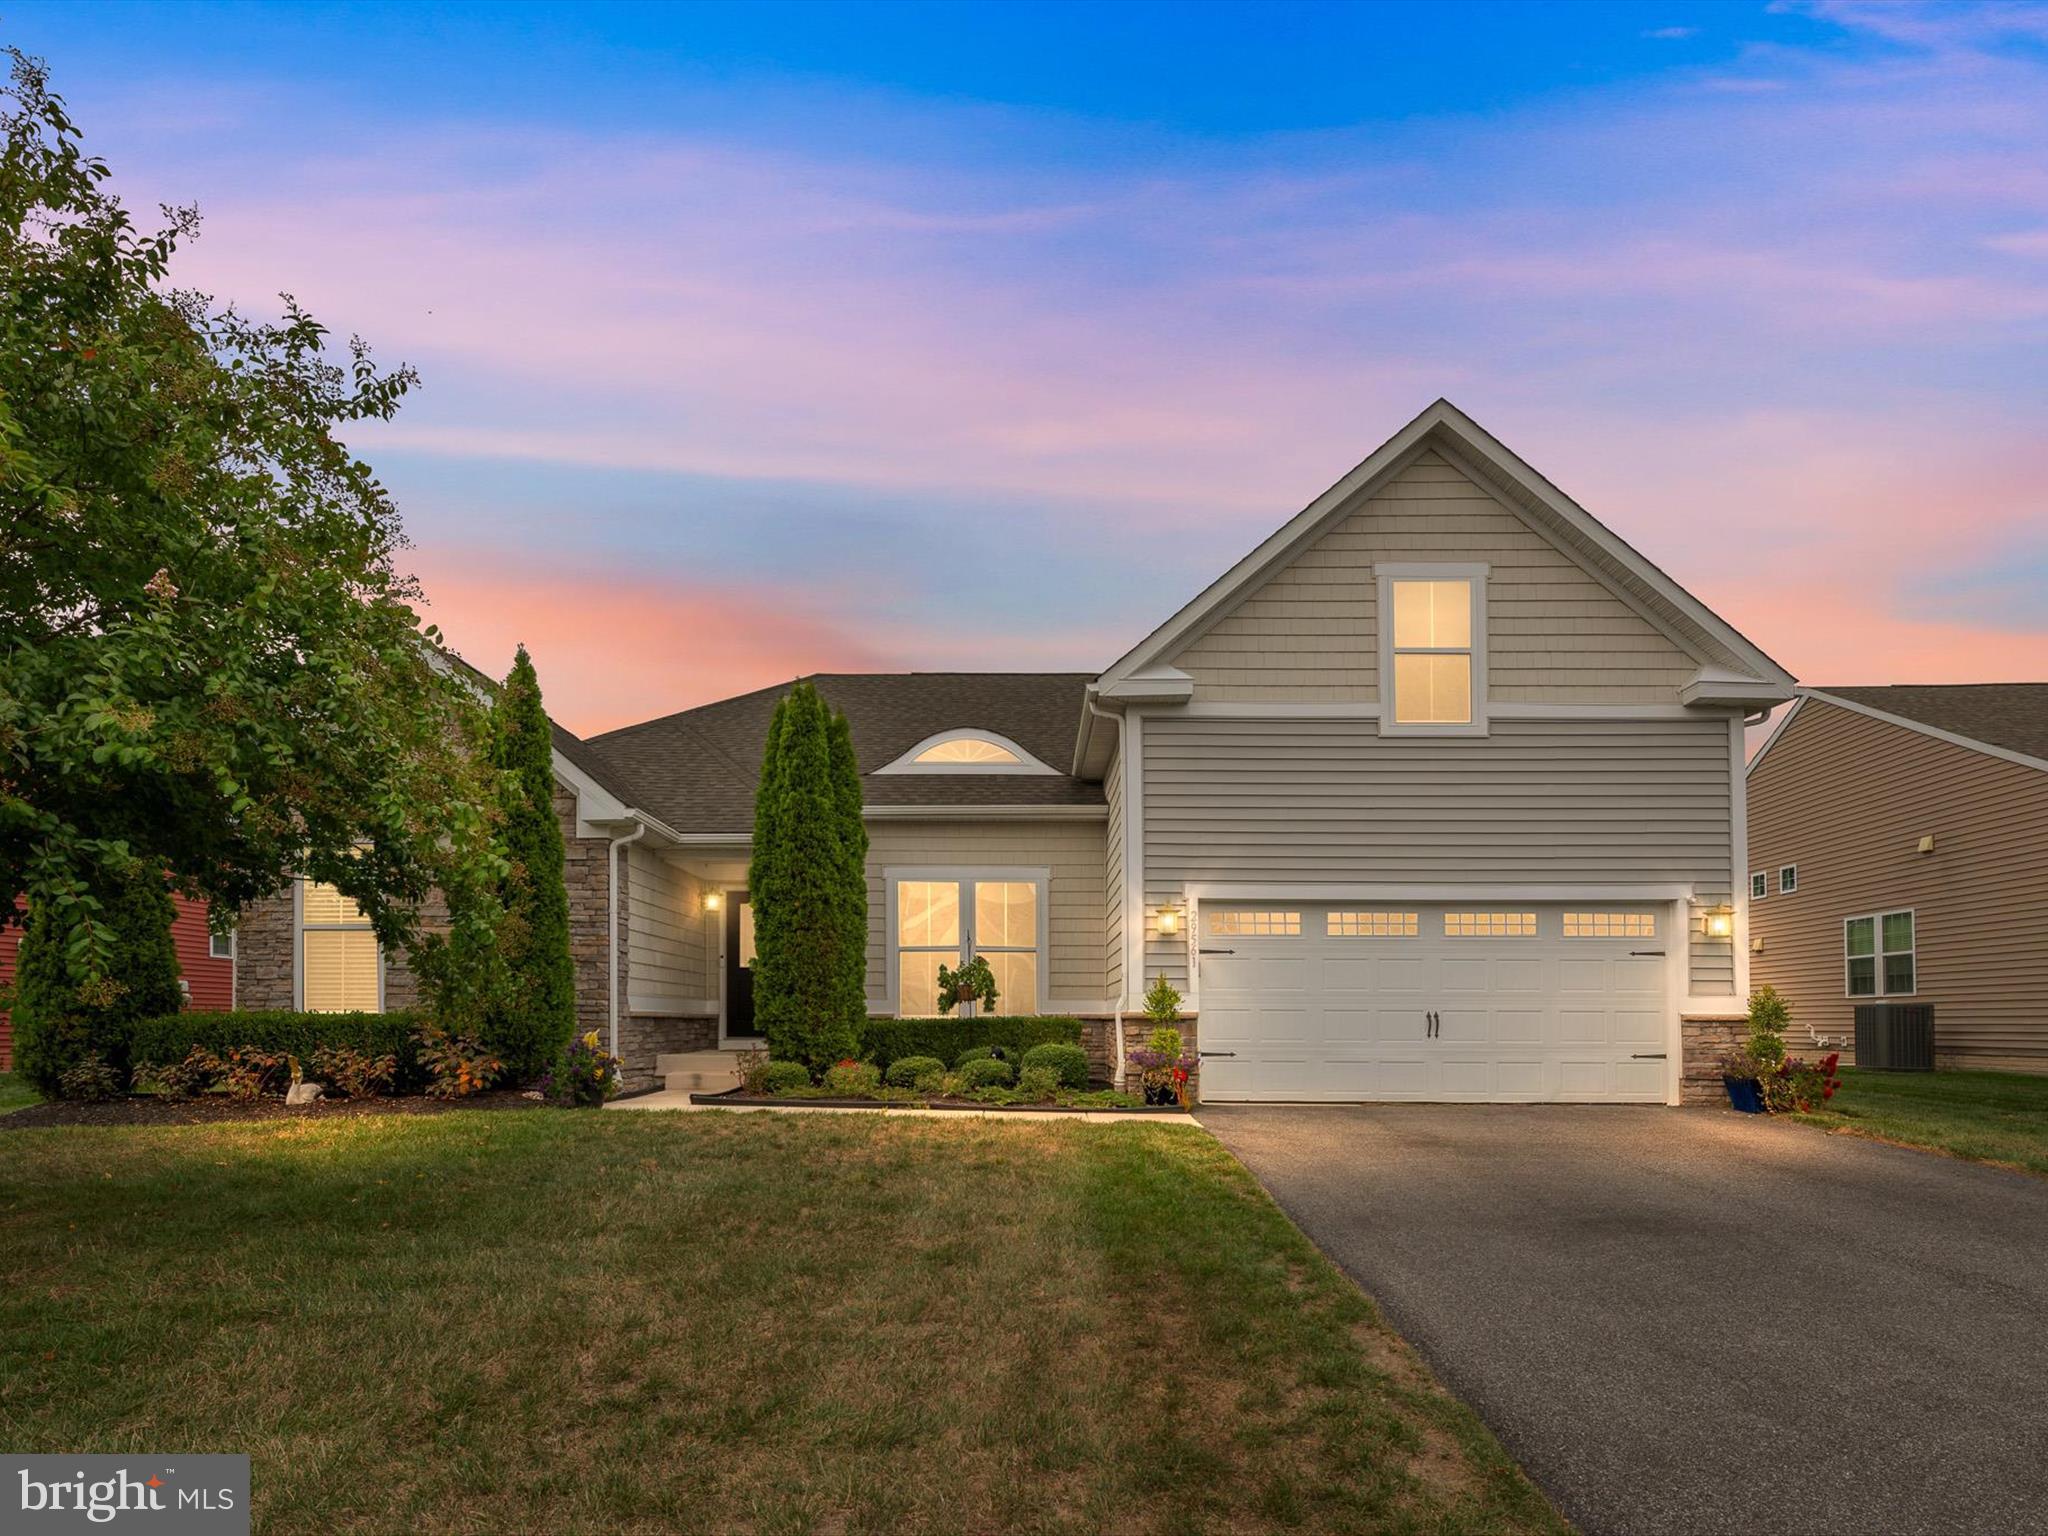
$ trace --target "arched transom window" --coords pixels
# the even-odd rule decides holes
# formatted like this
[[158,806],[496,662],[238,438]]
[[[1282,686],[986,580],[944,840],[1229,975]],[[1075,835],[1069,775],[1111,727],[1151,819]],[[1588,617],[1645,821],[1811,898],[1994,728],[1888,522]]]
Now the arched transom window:
[[991,763],[1016,764],[1021,761],[1017,753],[988,737],[963,736],[937,743],[918,752],[911,761],[922,764],[943,763],[982,764]]
[[997,732],[969,727],[941,731],[923,740],[877,772],[885,774],[920,773],[951,773],[1050,774],[1056,772],[1013,740]]

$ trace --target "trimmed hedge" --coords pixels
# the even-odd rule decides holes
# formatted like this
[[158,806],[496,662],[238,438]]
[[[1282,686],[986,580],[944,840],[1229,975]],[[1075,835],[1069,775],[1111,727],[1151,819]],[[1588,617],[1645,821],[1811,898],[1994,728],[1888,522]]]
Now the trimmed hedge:
[[899,1058],[890,1064],[885,1075],[888,1085],[896,1087],[915,1088],[920,1078],[930,1075],[943,1075],[947,1069],[944,1061],[931,1057],[912,1056]]
[[1013,1061],[1020,1058],[1033,1047],[1048,1043],[1079,1044],[1083,1037],[1083,1021],[1072,1016],[1040,1015],[992,1015],[969,1018],[868,1018],[862,1032],[860,1056],[885,1069],[903,1057],[926,1056],[954,1063],[969,1049],[984,1046],[1001,1047]]
[[1025,1053],[1021,1062],[1021,1075],[1040,1070],[1051,1072],[1062,1087],[1075,1090],[1086,1090],[1089,1078],[1089,1060],[1084,1047],[1060,1042],[1048,1042],[1034,1047]]
[[1008,1087],[1016,1080],[1015,1070],[1009,1062],[991,1058],[970,1061],[959,1072],[960,1083],[968,1091],[989,1087]]
[[812,1083],[810,1072],[802,1063],[790,1061],[770,1061],[759,1071],[759,1092],[774,1095],[811,1087]]
[[427,1080],[414,1032],[424,1020],[423,1014],[407,1011],[380,1013],[333,1013],[255,1010],[223,1012],[186,1011],[139,1020],[130,1033],[130,1052],[134,1063],[166,1065],[181,1062],[195,1045],[220,1053],[243,1046],[295,1056],[310,1076],[312,1056],[318,1049],[348,1047],[372,1056],[392,1055],[398,1064],[393,1092],[416,1091]]

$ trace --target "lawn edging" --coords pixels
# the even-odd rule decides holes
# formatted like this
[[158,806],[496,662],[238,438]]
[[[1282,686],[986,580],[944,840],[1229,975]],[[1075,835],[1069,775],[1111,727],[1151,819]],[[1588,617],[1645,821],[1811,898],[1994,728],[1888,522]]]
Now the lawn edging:
[[844,1110],[855,1109],[878,1111],[928,1110],[985,1113],[1023,1112],[1037,1114],[1191,1117],[1191,1111],[1179,1106],[1107,1105],[1064,1105],[1055,1102],[1000,1104],[954,1099],[910,1100],[884,1100],[850,1097],[795,1097],[749,1094],[742,1088],[713,1093],[692,1092],[690,1103],[704,1107]]

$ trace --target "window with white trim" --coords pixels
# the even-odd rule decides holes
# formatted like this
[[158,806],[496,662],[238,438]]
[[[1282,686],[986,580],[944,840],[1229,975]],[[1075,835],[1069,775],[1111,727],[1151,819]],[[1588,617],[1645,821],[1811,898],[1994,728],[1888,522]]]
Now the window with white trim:
[[1416,579],[1396,577],[1390,581],[1393,639],[1393,719],[1400,725],[1468,725],[1474,720],[1475,664],[1473,642],[1474,584],[1470,578]]
[[1298,936],[1301,931],[1301,913],[1296,911],[1230,910],[1212,910],[1208,916],[1209,933],[1214,936]]
[[997,1013],[1030,1014],[1039,1012],[1046,890],[1044,880],[942,876],[898,879],[893,883],[895,952],[890,958],[896,985],[897,1012],[906,1017],[937,1015],[939,967],[956,968],[977,954],[988,963],[998,991]]
[[1057,771],[1013,739],[989,728],[955,727],[924,738],[873,772],[880,774],[951,774],[1054,775]]
[[1022,761],[1016,752],[986,737],[962,736],[938,743],[917,753],[910,761],[920,764],[948,763],[1016,765]]
[[1764,871],[1754,871],[1750,877],[1750,894],[1752,900],[1762,900],[1767,897],[1769,890],[1769,880],[1768,873]]
[[1777,882],[1777,888],[1780,894],[1794,893],[1797,888],[1797,865],[1786,865],[1779,868]]
[[1443,915],[1444,931],[1446,937],[1536,937],[1537,915],[1533,912],[1480,912],[1447,912]]
[[1326,934],[1330,936],[1353,937],[1415,937],[1419,931],[1419,914],[1415,912],[1383,911],[1333,911],[1326,914]]
[[1916,991],[1916,924],[1914,912],[1909,910],[1847,918],[1844,924],[1845,988],[1848,997],[1907,996]]
[[235,954],[234,941],[234,930],[231,928],[225,932],[209,931],[209,958],[216,960],[232,960]]
[[300,1007],[307,1012],[381,1012],[381,954],[374,930],[356,902],[332,884],[305,879],[300,886]]
[[1654,938],[1656,934],[1656,915],[1649,912],[1569,912],[1563,913],[1563,937],[1568,938]]

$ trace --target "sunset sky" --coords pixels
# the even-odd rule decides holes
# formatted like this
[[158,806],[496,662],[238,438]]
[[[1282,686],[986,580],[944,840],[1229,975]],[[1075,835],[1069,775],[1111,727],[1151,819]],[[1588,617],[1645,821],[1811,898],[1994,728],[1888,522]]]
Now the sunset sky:
[[395,422],[356,440],[399,498],[436,619],[460,651],[495,673],[524,638],[560,720],[588,733],[815,670],[1101,668],[1439,394],[1462,407],[1809,683],[2048,678],[2048,6],[1730,5],[1220,6],[173,7],[4,3],[0,37],[41,55],[134,208],[196,200],[206,220],[176,279],[260,309],[289,289],[331,327],[422,369],[426,386]]

